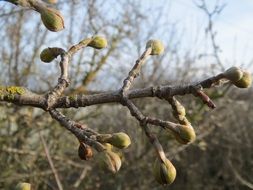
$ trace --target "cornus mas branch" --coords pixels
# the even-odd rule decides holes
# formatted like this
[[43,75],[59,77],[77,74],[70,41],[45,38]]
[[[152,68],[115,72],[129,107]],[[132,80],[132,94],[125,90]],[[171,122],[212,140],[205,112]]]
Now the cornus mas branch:
[[[213,87],[220,84],[222,81],[231,83],[238,87],[243,88],[248,87],[251,83],[251,78],[250,74],[238,68],[233,67],[224,72],[196,83],[182,86],[164,86],[150,87],[130,90],[133,81],[139,75],[141,67],[147,57],[152,54],[154,44],[148,46],[140,58],[136,62],[136,63],[125,80],[121,89],[115,91],[105,92],[89,95],[85,95],[61,96],[70,83],[68,76],[68,68],[73,54],[82,48],[90,46],[98,49],[105,46],[106,42],[100,43],[102,38],[95,36],[95,37],[83,40],[78,44],[73,46],[67,51],[60,48],[48,48],[42,51],[41,56],[41,61],[50,62],[59,55],[61,59],[59,66],[61,73],[56,86],[45,94],[37,94],[23,87],[0,87],[0,102],[9,102],[17,105],[37,107],[49,112],[52,118],[59,122],[59,124],[71,132],[80,141],[79,154],[80,159],[89,160],[93,155],[91,147],[101,153],[103,162],[107,169],[115,173],[120,169],[121,163],[120,157],[105,145],[109,143],[113,146],[123,148],[127,147],[130,143],[129,137],[124,134],[119,133],[109,134],[100,134],[96,132],[84,125],[74,121],[68,118],[57,110],[57,108],[85,107],[98,104],[113,103],[118,103],[126,106],[134,117],[139,121],[141,126],[150,142],[156,150],[159,159],[155,163],[156,170],[155,175],[156,180],[162,184],[169,184],[173,182],[176,176],[176,171],[173,165],[166,157],[163,148],[155,134],[153,134],[149,125],[161,127],[172,132],[175,137],[179,142],[184,144],[192,142],[195,138],[195,134],[191,125],[185,116],[185,110],[182,104],[176,98],[177,95],[181,96],[191,94],[199,98],[208,106],[213,109],[215,105],[209,97],[204,93],[203,89]],[[131,99],[144,98],[146,97],[155,97],[167,101],[171,106],[173,110],[173,114],[179,123],[176,123],[146,116],[137,108]]]
[[[155,163],[154,168],[154,175],[156,180],[161,184],[170,184],[175,180],[176,174],[176,169],[166,156],[162,147],[156,135],[152,132],[151,127],[159,127],[172,133],[175,138],[179,143],[186,144],[193,142],[195,139],[195,131],[186,117],[186,112],[184,106],[177,100],[175,96],[182,96],[190,94],[200,99],[213,110],[216,106],[208,96],[204,93],[204,89],[213,87],[220,84],[229,82],[240,88],[246,88],[250,86],[252,81],[251,74],[236,67],[232,67],[224,72],[196,83],[181,86],[160,86],[137,89],[130,89],[134,81],[138,76],[144,63],[147,58],[153,55],[160,55],[164,50],[163,44],[157,40],[151,40],[147,42],[145,50],[141,56],[137,59],[133,67],[124,81],[121,89],[89,95],[84,94],[68,96],[63,96],[64,91],[71,83],[68,74],[72,56],[82,48],[91,47],[97,49],[101,49],[107,47],[107,42],[105,38],[98,36],[94,36],[83,40],[66,51],[62,48],[54,47],[44,49],[40,55],[40,59],[44,62],[48,63],[60,56],[61,60],[59,64],[61,74],[55,87],[44,94],[39,94],[32,92],[24,87],[17,87],[13,86],[7,87],[4,86],[0,87],[0,102],[9,102],[17,105],[37,107],[42,109],[50,114],[52,118],[69,131],[77,138],[80,143],[78,150],[79,158],[87,161],[93,157],[93,150],[96,150],[103,166],[111,172],[115,173],[121,168],[121,159],[117,153],[115,153],[113,148],[117,148],[121,149],[126,148],[132,143],[127,134],[121,132],[109,134],[101,134],[93,130],[87,126],[72,120],[60,112],[57,108],[76,108],[108,103],[117,103],[127,107],[133,117],[139,122],[140,126],[155,149],[158,158]],[[144,115],[138,107],[134,103],[131,99],[144,98],[147,97],[154,97],[162,99],[170,104],[172,108],[172,112],[178,123],[175,123]],[[32,8],[41,14],[42,21],[47,28],[52,31],[58,31],[64,28],[63,18],[58,11],[47,7],[47,6],[39,1],[29,0],[9,0],[8,2],[25,7]]]
[[[73,46],[67,51],[60,48],[48,48],[42,51],[41,56],[41,60],[48,63],[58,56],[62,57],[59,65],[61,72],[57,85],[53,89],[42,95],[34,93],[23,87],[0,87],[0,101],[5,102],[10,102],[19,105],[36,107],[41,108],[50,113],[51,117],[77,137],[80,142],[79,153],[80,158],[86,160],[90,159],[92,155],[91,147],[102,153],[107,168],[114,173],[120,170],[121,162],[118,156],[105,146],[105,142],[109,142],[116,147],[126,147],[130,144],[130,140],[124,141],[122,146],[122,139],[118,140],[119,137],[125,139],[130,137],[115,133],[114,135],[106,134],[100,134],[82,124],[75,122],[56,110],[58,108],[84,107],[98,104],[111,103],[118,103],[127,107],[132,115],[139,121],[141,126],[150,142],[154,147],[159,158],[156,162],[155,166],[159,172],[154,173],[157,181],[162,184],[169,184],[173,182],[176,176],[176,171],[173,165],[166,157],[163,148],[155,134],[152,133],[149,125],[157,126],[167,130],[171,131],[179,142],[184,144],[192,142],[195,138],[195,134],[191,125],[185,116],[185,110],[183,106],[175,97],[177,94],[181,96],[191,94],[199,98],[208,106],[212,109],[216,107],[212,101],[203,91],[203,89],[213,87],[217,85],[222,81],[231,83],[239,87],[248,87],[251,82],[251,78],[248,73],[235,67],[230,68],[225,72],[196,83],[182,86],[161,86],[130,90],[130,88],[135,78],[139,75],[141,68],[148,56],[159,54],[159,47],[163,50],[159,41],[148,41],[146,49],[142,55],[137,61],[127,77],[124,81],[122,88],[116,91],[99,93],[90,95],[85,95],[61,96],[70,83],[68,76],[68,69],[72,56],[80,49],[89,46],[99,49],[103,47],[107,44],[102,37],[95,36],[84,40]],[[167,101],[172,107],[174,116],[178,120],[179,124],[150,117],[143,115],[141,111],[135,105],[131,99],[144,98],[146,97],[155,97]],[[163,171],[159,170],[162,166],[166,169]],[[117,141],[113,141],[116,137]]]
[[[195,96],[200,97],[196,92],[200,87],[205,88],[210,88],[214,86],[223,78],[221,73],[220,75],[215,76],[196,83],[197,84],[190,84],[182,86],[174,86],[168,85],[162,86],[158,86],[129,90],[128,95],[128,99],[135,99],[149,97],[157,97],[163,99],[175,96],[177,95],[182,96],[189,94],[193,94]],[[75,95],[59,97],[56,98],[54,104],[51,106],[54,108],[60,108],[83,107],[95,105],[99,104],[112,103],[119,103],[121,100],[121,93],[119,89],[115,91],[103,92],[95,94],[89,95]],[[24,87],[6,86],[0,86],[0,101],[10,102],[19,105],[24,105],[42,108],[42,109],[46,109],[46,95],[37,94],[29,90]]]

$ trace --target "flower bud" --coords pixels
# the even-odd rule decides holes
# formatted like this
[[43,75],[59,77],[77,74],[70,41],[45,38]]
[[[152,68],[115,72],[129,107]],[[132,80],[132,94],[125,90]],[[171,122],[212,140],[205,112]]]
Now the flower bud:
[[237,67],[232,67],[230,68],[224,72],[224,74],[225,78],[231,81],[231,82],[235,82],[241,79],[243,75],[243,73],[241,69]]
[[128,135],[122,132],[118,133],[116,133],[112,134],[112,137],[108,139],[108,143],[109,143],[114,146],[121,149],[126,148],[131,144],[131,141]]
[[45,49],[41,52],[40,57],[41,61],[48,63],[52,61],[59,55],[62,53],[62,49],[60,48],[47,48]]
[[19,182],[15,189],[16,190],[31,190],[31,184],[23,182],[20,183]]
[[195,132],[192,126],[182,125],[178,125],[177,130],[178,131],[174,131],[174,135],[177,141],[182,144],[187,144],[193,142],[195,140],[196,136]]
[[104,37],[98,36],[94,36],[91,41],[91,42],[87,45],[96,49],[101,49],[106,47],[107,45],[107,41]]
[[80,159],[84,160],[88,160],[93,157],[93,153],[92,148],[88,145],[82,142],[81,142],[78,149],[78,154]]
[[245,72],[244,70],[243,75],[240,80],[239,80],[235,82],[233,82],[234,85],[239,88],[246,88],[250,87],[252,82],[252,78],[250,73],[246,71]]
[[57,32],[64,29],[64,21],[63,17],[60,12],[54,9],[50,8],[48,8],[44,7],[38,10],[39,11],[41,15],[41,19],[46,28],[51,31],[56,32]]
[[115,153],[109,150],[105,150],[99,153],[100,159],[100,163],[101,167],[110,171],[113,173],[114,173],[118,172],[121,166],[121,160],[118,154]]
[[149,40],[146,45],[146,49],[148,48],[152,48],[151,54],[149,55],[159,55],[163,53],[164,51],[164,46],[161,41],[157,40]]
[[164,185],[168,185],[172,183],[173,183],[174,179],[175,181],[176,175],[176,170],[172,163],[167,159],[164,161],[159,160],[161,159],[157,159],[155,162],[154,166],[154,170],[153,170],[155,178],[157,182]]

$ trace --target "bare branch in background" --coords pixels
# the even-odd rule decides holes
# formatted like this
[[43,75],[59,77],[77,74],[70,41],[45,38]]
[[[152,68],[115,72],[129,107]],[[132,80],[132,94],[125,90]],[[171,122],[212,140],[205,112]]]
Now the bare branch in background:
[[40,137],[44,148],[45,153],[51,168],[53,173],[54,173],[55,179],[59,190],[63,190],[63,188],[58,175],[57,171],[54,166],[54,164],[51,158],[48,148],[44,139],[43,135],[40,133]]
[[220,58],[220,54],[221,50],[218,44],[217,45],[216,37],[217,33],[214,28],[214,20],[215,16],[219,15],[225,7],[227,5],[224,3],[219,3],[221,2],[217,1],[213,9],[209,10],[209,9],[205,0],[199,0],[199,3],[196,3],[196,4],[206,15],[208,19],[208,26],[207,26],[205,31],[206,33],[206,35],[210,35],[210,39],[212,44],[213,49],[213,53],[218,65],[219,65],[221,70],[224,71],[225,69],[225,68]]

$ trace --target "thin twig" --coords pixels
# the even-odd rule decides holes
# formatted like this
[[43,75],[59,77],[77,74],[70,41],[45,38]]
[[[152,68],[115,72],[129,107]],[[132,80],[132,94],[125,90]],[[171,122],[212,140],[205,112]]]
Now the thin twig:
[[57,185],[59,190],[63,190],[62,184],[61,183],[56,169],[55,168],[52,160],[47,146],[43,136],[41,133],[39,133],[41,141],[42,141],[43,146],[45,153],[47,157],[47,159],[49,163],[55,178]]

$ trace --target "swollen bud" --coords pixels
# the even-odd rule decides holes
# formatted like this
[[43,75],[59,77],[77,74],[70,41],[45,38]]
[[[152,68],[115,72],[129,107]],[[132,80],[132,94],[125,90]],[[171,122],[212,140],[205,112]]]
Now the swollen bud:
[[152,50],[150,55],[159,55],[163,53],[164,51],[164,46],[162,42],[158,40],[149,40],[146,45],[146,49],[149,48],[153,49]]
[[50,8],[48,8],[44,7],[38,10],[39,11],[41,15],[41,19],[46,28],[51,31],[56,32],[57,32],[64,29],[64,21],[63,17],[60,12],[54,9]]
[[92,148],[88,145],[82,142],[81,142],[78,149],[78,154],[80,159],[84,160],[88,160],[92,158],[93,157],[93,153]]
[[239,80],[235,82],[233,82],[234,85],[239,88],[246,88],[250,87],[252,82],[252,78],[250,73],[246,71],[245,72],[244,70],[243,75],[240,80]]
[[96,49],[101,49],[106,47],[107,45],[107,41],[104,37],[98,36],[93,36],[91,42],[87,45]]
[[114,146],[121,149],[126,148],[131,144],[131,141],[128,135],[122,132],[118,133],[116,133],[112,134],[112,136],[109,140],[108,138],[108,143],[109,143]]
[[62,53],[62,49],[60,48],[47,48],[45,49],[41,52],[40,57],[41,61],[48,63],[52,61],[59,55]]
[[167,159],[164,160],[166,161],[162,161],[159,159],[158,158],[155,162],[154,166],[154,170],[153,170],[155,178],[157,182],[164,185],[168,185],[172,183],[173,183],[174,179],[175,181],[176,175],[176,170],[172,163]]
[[224,74],[225,78],[231,81],[231,82],[235,82],[239,80],[243,77],[243,72],[240,68],[236,67],[232,67],[230,68],[224,72]]
[[192,126],[184,125],[178,125],[177,130],[178,131],[174,131],[174,135],[177,141],[182,144],[187,144],[193,142],[195,140],[196,136],[195,132]]
[[105,150],[99,153],[100,159],[100,163],[102,168],[106,169],[113,173],[114,173],[118,172],[121,166],[121,160],[118,154],[115,153],[109,150]]
[[31,184],[22,182],[23,183],[18,183],[18,184],[15,189],[16,190],[31,190]]

